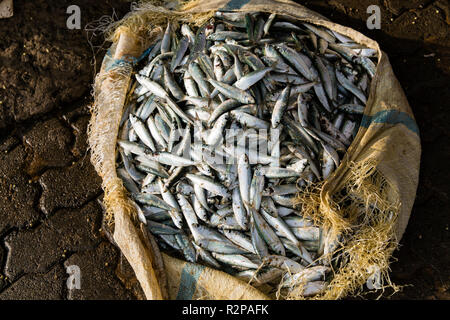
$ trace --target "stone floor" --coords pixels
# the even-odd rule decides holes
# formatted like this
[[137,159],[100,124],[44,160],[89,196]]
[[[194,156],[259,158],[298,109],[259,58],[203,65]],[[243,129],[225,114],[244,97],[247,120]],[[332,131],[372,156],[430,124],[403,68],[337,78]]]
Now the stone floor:
[[[74,3],[81,7],[83,25],[104,15],[122,17],[129,9],[129,1],[120,0],[90,1],[86,0],[53,2],[46,0],[31,1],[15,0],[14,18],[0,21],[0,138],[0,299],[132,299],[143,298],[142,291],[133,276],[131,268],[115,246],[109,241],[110,237],[102,222],[102,209],[99,204],[102,194],[99,178],[91,165],[86,138],[86,129],[90,117],[88,107],[92,100],[90,93],[94,73],[93,52],[97,58],[96,68],[105,50],[100,37],[89,39],[83,30],[68,30],[65,25],[67,7]],[[448,221],[449,203],[448,185],[449,171],[448,114],[450,62],[449,49],[449,7],[445,1],[379,1],[333,0],[329,1],[304,1],[306,5],[335,21],[352,27],[377,40],[389,55],[395,71],[406,91],[420,127],[423,144],[422,173],[417,199],[410,223],[393,266],[392,278],[397,284],[411,285],[393,297],[408,299],[449,299]],[[365,26],[366,7],[375,2],[382,8],[382,30],[368,31]],[[73,265],[79,266],[81,271],[81,289],[68,289],[66,282],[69,276],[66,269]],[[93,41],[94,52],[88,44],[88,39]]]

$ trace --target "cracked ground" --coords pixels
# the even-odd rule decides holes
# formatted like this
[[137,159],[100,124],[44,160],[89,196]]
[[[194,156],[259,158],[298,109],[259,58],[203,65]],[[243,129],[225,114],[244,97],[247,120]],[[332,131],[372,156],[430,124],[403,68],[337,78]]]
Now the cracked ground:
[[[83,30],[68,30],[66,26],[66,8],[73,4],[80,6],[83,26],[105,15],[120,18],[129,11],[130,1],[121,0],[87,1],[14,0],[14,17],[0,22],[0,299],[143,299],[143,294],[126,260],[110,241],[111,237],[103,222],[101,181],[90,163],[86,131],[90,117],[89,110],[93,78],[107,46],[101,36],[92,37]],[[449,176],[450,150],[449,137],[450,23],[449,5],[446,1],[357,0],[302,1],[306,6],[339,23],[353,28],[376,40],[388,54],[394,69],[407,95],[420,129],[423,149],[420,180],[416,201],[407,230],[394,256],[391,277],[396,284],[404,286],[402,291],[392,296],[388,289],[382,297],[386,299],[449,299],[450,274],[449,265]],[[375,4],[381,6],[382,30],[368,30],[366,26],[366,7]],[[82,289],[68,289],[66,267],[79,265],[82,275]],[[379,297],[368,293],[364,298]]]

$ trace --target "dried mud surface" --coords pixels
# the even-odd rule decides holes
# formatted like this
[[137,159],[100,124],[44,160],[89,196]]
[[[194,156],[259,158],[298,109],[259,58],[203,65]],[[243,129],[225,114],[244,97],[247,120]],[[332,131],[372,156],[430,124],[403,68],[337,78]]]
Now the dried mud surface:
[[[140,299],[143,295],[126,260],[109,240],[102,218],[100,180],[89,161],[86,138],[86,129],[89,118],[88,104],[92,102],[91,91],[93,78],[104,53],[102,36],[90,38],[84,30],[67,30],[67,6],[75,4],[81,8],[83,26],[105,15],[121,18],[130,9],[130,1],[121,0],[97,1],[80,0],[74,1],[14,0],[14,17],[0,21],[0,299]],[[445,1],[355,0],[301,1],[308,7],[339,23],[356,29],[379,42],[383,50],[388,54],[396,74],[405,90],[419,126],[423,150],[419,188],[410,221],[399,250],[395,253],[391,276],[395,283],[406,287],[392,297],[389,289],[382,295],[382,299],[450,299],[449,222],[450,205],[449,180],[450,147],[449,140],[450,20],[449,4]],[[367,7],[374,4],[381,6],[382,30],[367,30]],[[81,289],[68,289],[66,267],[78,264],[83,274]],[[378,297],[378,293],[364,295],[365,300]],[[91,48],[87,39],[91,39],[95,49]]]

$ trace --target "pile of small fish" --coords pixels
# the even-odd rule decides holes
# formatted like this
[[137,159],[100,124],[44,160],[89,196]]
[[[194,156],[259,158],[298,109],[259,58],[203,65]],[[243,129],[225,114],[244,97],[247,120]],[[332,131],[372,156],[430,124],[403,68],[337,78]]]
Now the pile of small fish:
[[324,290],[332,261],[324,258],[338,247],[320,227],[302,216],[301,209],[295,206],[296,195],[304,188],[328,178],[339,165],[359,126],[376,66],[370,58],[376,58],[377,51],[362,46],[342,35],[327,29],[273,14],[220,12],[195,32],[185,23],[176,29],[171,23],[146,53],[148,57],[141,64],[130,89],[128,104],[122,118],[118,141],[118,174],[134,201],[140,220],[146,224],[163,250],[184,256],[187,261],[206,264],[259,286],[263,284],[280,284],[287,289],[301,282],[305,285],[304,296],[313,295]]

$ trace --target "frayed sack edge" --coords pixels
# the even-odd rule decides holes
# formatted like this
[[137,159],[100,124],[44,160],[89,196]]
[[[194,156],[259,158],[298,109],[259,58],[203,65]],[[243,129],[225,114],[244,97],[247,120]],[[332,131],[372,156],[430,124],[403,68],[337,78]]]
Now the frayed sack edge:
[[[339,235],[352,235],[340,249],[339,255],[347,262],[339,269],[335,271],[332,281],[324,292],[312,299],[338,299],[360,292],[369,278],[374,275],[374,270],[379,273],[383,291],[387,287],[393,288],[395,292],[401,289],[389,280],[389,261],[394,251],[398,246],[395,229],[400,203],[386,200],[399,197],[385,196],[386,189],[393,193],[394,188],[387,188],[388,183],[376,169],[377,164],[372,160],[366,162],[348,164],[349,172],[343,187],[332,193],[324,192],[324,185],[298,195],[298,203],[306,215],[327,229],[331,238],[337,240]],[[107,209],[107,220],[112,226],[117,218],[117,210],[130,217],[135,225],[139,225],[134,208],[121,181],[115,173],[115,145],[126,92],[122,90],[128,89],[132,72],[131,65],[124,64],[106,72],[102,70],[95,82],[95,103],[93,107],[93,114],[89,128],[89,141],[92,151],[92,162],[103,180],[103,188],[105,192],[105,205]],[[164,25],[170,20],[175,26],[179,23],[187,23],[197,26],[202,24],[212,17],[216,10],[204,12],[193,12],[200,1],[196,0],[184,4],[181,10],[186,10],[191,12],[167,10],[144,1],[120,21],[109,26],[106,31],[107,38],[118,44],[122,34],[126,34],[134,40],[138,53],[150,45],[151,41],[162,34]],[[329,28],[353,38],[355,31],[334,24],[325,20],[310,20],[306,16],[304,20]],[[300,284],[281,297],[287,299],[303,299],[303,286]],[[377,50],[381,53],[377,43],[358,34],[359,42]],[[354,200],[350,206],[343,205],[344,201],[349,199],[335,197],[343,191]],[[105,145],[104,137],[111,135],[111,129],[115,134],[114,144]],[[103,81],[110,78],[115,79],[107,91],[101,88]],[[99,115],[100,111],[108,104],[110,110]],[[103,157],[108,154],[114,154],[112,161]],[[258,7],[250,10],[235,10],[238,11],[258,11]],[[148,290],[143,288],[149,300]],[[315,14],[315,19],[322,16]],[[376,206],[372,207],[374,198]],[[113,108],[111,102],[117,104]],[[295,19],[302,20],[294,15]]]
[[[372,277],[376,282],[376,289],[381,291],[380,297],[386,288],[391,288],[394,294],[402,288],[391,282],[389,275],[389,267],[392,254],[398,247],[395,230],[400,209],[400,202],[388,200],[395,191],[377,170],[377,162],[370,159],[362,162],[342,164],[348,167],[348,172],[342,182],[343,187],[332,193],[327,193],[324,184],[306,192],[297,194],[297,205],[301,206],[303,215],[313,220],[317,225],[321,225],[326,232],[329,241],[338,243],[336,250],[325,255],[323,259],[331,260],[331,256],[337,257],[341,260],[339,268],[332,271],[334,274],[330,283],[324,292],[311,299],[318,300],[332,300],[341,299],[347,296],[360,294]],[[290,290],[284,298],[289,299],[302,299],[303,286],[300,284]]]

